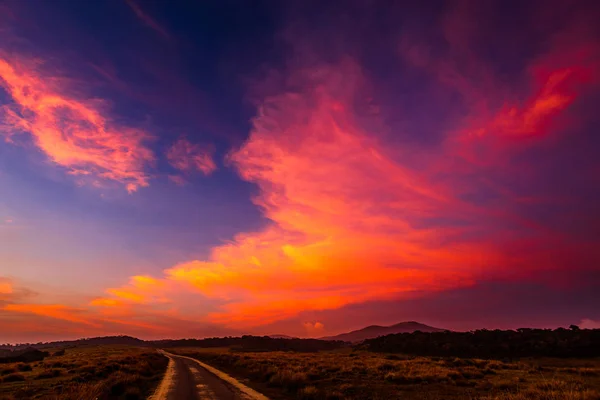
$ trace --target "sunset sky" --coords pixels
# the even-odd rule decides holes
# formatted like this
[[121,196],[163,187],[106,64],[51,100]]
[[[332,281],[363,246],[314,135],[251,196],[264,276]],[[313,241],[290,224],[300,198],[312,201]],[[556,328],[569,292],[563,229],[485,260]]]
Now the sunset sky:
[[214,336],[247,333],[319,337],[375,324],[390,324],[410,320],[450,329],[580,326],[600,328],[600,24],[600,8],[595,1],[456,1],[452,2],[348,1],[141,1],[0,0],[0,342],[22,342],[126,334],[146,339]]

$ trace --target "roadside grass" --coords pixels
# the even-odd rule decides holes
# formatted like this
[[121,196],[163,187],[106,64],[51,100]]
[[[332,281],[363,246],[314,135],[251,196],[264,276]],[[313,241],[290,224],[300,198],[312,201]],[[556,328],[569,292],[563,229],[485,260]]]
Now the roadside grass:
[[107,400],[118,399],[135,400],[147,398],[160,381],[168,363],[168,359],[157,353],[154,349],[123,346],[96,346],[92,347],[75,347],[57,351],[42,361],[30,363],[0,364],[0,400],[40,399],[47,400],[86,400],[90,399]]
[[600,400],[600,359],[583,360],[579,359],[524,359],[514,362],[505,362],[494,360],[406,356],[394,354],[385,354],[347,349],[309,353],[287,352],[242,352],[226,348],[213,349],[191,348],[176,348],[168,351],[196,358],[230,374],[273,399],[335,400],[344,399],[470,399],[493,400]]

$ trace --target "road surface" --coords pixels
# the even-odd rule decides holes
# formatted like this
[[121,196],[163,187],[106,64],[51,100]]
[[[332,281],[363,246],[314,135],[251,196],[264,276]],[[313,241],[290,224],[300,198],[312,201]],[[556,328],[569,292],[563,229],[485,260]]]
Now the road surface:
[[149,400],[268,400],[268,398],[241,383],[230,376],[210,366],[192,358],[169,353],[161,350],[162,354],[169,358],[169,364],[163,380]]

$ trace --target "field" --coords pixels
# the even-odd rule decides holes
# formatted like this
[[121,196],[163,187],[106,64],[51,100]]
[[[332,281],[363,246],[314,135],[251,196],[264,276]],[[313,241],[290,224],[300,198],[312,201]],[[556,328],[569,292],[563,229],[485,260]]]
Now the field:
[[96,346],[71,348],[59,352],[38,362],[24,363],[0,364],[0,400],[27,399],[67,400],[98,399],[126,399],[130,400],[145,399],[159,382],[166,368],[168,360],[153,349],[124,346]]
[[346,349],[317,352],[260,352],[238,351],[227,348],[176,348],[169,351],[199,359],[227,372],[274,399],[434,399],[530,400],[600,400],[600,359],[523,359],[513,362],[492,360],[407,356]]

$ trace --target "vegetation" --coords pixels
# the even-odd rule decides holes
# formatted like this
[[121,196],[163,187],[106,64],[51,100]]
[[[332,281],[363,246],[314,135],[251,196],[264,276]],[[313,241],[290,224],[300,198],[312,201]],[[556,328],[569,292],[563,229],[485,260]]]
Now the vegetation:
[[160,380],[169,360],[156,352],[155,347],[166,348],[172,352],[194,357],[234,376],[273,399],[335,400],[340,399],[396,399],[565,400],[600,400],[600,330],[583,330],[573,326],[569,329],[544,330],[540,329],[520,329],[515,331],[481,330],[470,332],[419,332],[394,334],[366,340],[354,346],[346,342],[309,339],[287,339],[252,336],[183,340],[144,341],[124,336],[86,339],[54,346],[50,343],[38,344],[44,351],[23,345],[5,349],[0,359],[0,400],[33,399],[57,400],[118,399],[140,399],[148,396]]
[[168,363],[167,359],[152,349],[124,346],[87,346],[64,349],[54,352],[43,360],[30,363],[13,363],[0,365],[0,400],[35,399],[54,400],[121,399],[134,400],[147,398],[161,379]]
[[546,357],[600,357],[600,330],[582,330],[573,325],[570,329],[519,329],[515,331],[489,330],[480,330],[469,332],[441,332],[427,333],[419,332],[394,334],[366,340],[362,347],[372,351],[420,355],[491,358]]
[[310,352],[336,349],[349,346],[347,343],[340,341],[327,341],[315,339],[305,339],[291,338],[287,339],[245,335],[241,337],[208,338],[204,339],[188,339],[174,340],[154,341],[151,345],[163,348],[182,347],[201,347],[205,348],[230,347],[246,351],[289,351]]
[[405,356],[347,349],[309,353],[305,352],[252,352],[223,348],[181,348],[170,351],[196,358],[243,380],[249,385],[273,399],[321,399],[325,400],[346,399],[464,399],[509,400],[533,399],[544,400],[597,400],[600,396],[600,360],[594,359],[524,359],[517,362],[505,362],[498,360]]

